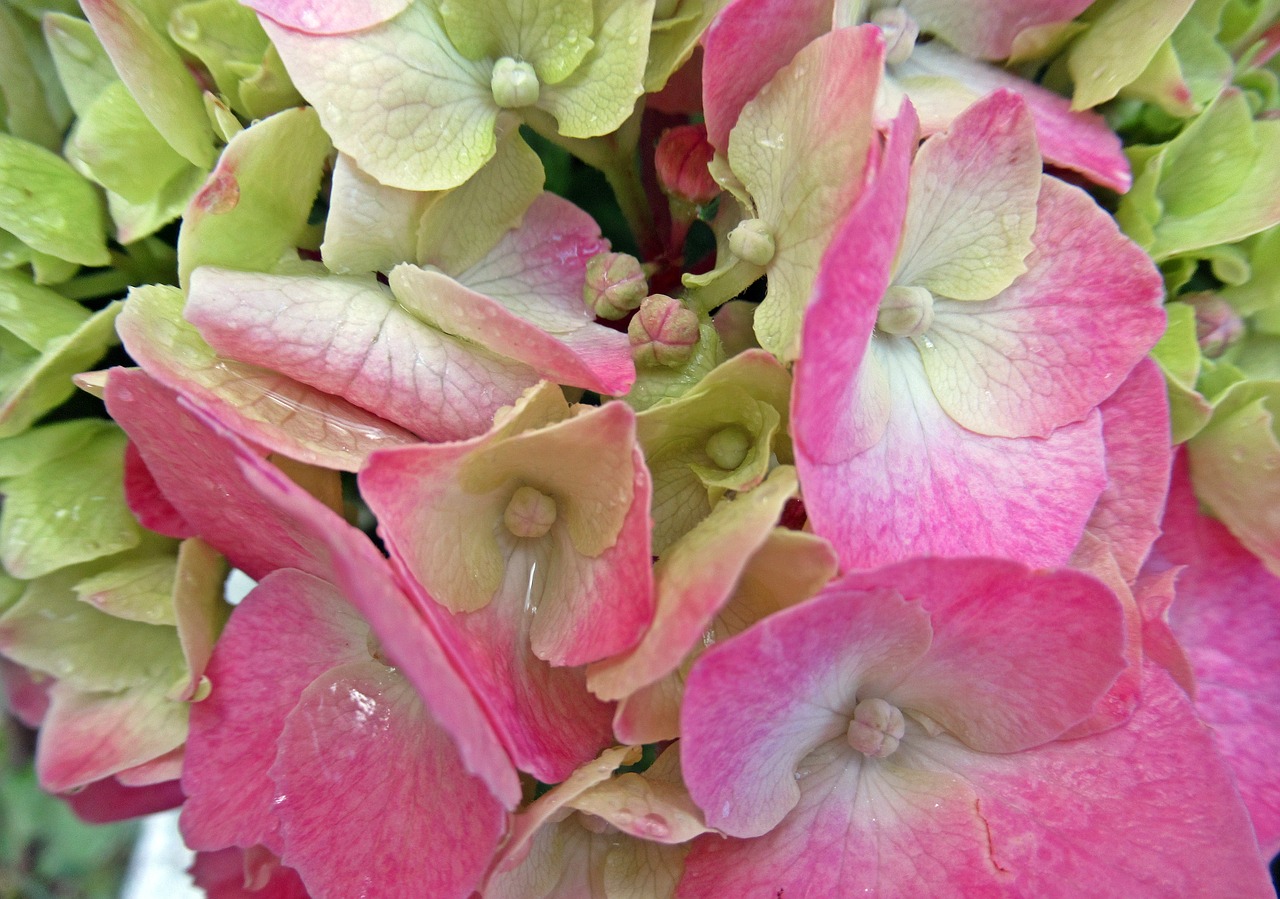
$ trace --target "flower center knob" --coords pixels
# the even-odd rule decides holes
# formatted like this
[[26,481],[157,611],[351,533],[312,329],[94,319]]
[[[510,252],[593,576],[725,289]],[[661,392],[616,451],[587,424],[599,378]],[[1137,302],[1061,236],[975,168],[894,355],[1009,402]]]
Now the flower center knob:
[[884,38],[886,50],[885,62],[889,65],[897,65],[903,63],[911,56],[919,34],[919,26],[904,8],[897,6],[877,10],[870,16],[870,22],[880,29]]
[[504,524],[514,536],[524,538],[538,538],[546,534],[557,519],[557,507],[554,499],[529,486],[521,486],[514,493],[509,501],[503,516]]
[[707,455],[716,466],[727,471],[736,470],[745,460],[751,447],[751,438],[745,429],[737,425],[730,425],[714,433],[708,440],[705,447]]
[[743,260],[754,265],[763,266],[768,264],[774,256],[776,248],[774,238],[767,223],[760,219],[754,218],[742,221],[729,233],[727,240],[730,251]]
[[924,333],[932,326],[934,315],[932,294],[923,287],[894,285],[889,288],[880,304],[876,322],[876,329],[886,335],[900,337],[916,337]]
[[847,731],[847,738],[851,747],[871,758],[883,758],[895,752],[905,731],[905,721],[902,712],[887,701],[877,698],[869,698],[861,701],[856,706]]
[[494,99],[498,106],[508,109],[514,109],[534,105],[539,99],[540,87],[537,75],[531,64],[508,57],[501,57],[494,65],[491,80],[491,88]]

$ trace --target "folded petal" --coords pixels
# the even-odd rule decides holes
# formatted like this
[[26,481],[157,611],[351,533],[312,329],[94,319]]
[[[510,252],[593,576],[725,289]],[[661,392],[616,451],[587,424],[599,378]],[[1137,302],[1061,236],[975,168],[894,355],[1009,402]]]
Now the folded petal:
[[300,31],[317,34],[335,34],[362,30],[389,20],[408,6],[413,0],[367,0],[360,2],[325,0],[247,0],[245,5],[280,24]]

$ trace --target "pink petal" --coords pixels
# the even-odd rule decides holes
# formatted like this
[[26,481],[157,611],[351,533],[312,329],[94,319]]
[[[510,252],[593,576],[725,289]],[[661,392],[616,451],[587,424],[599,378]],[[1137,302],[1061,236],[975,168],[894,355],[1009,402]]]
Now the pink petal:
[[335,34],[362,30],[391,19],[408,6],[412,0],[244,0],[245,5],[287,27],[311,34]]
[[997,296],[986,302],[936,301],[934,325],[923,340],[925,365],[938,400],[957,423],[980,433],[1006,437],[1047,436],[1056,428],[1081,419],[1118,387],[1164,331],[1163,281],[1149,258],[1081,190],[1045,177],[1040,194],[1033,251],[1025,260],[1028,271]]
[[1106,461],[1107,483],[1090,517],[1086,530],[1106,543],[1115,558],[1126,581],[1135,578],[1153,542],[1160,532],[1160,520],[1167,493],[1172,450],[1165,451],[1170,431],[1169,406],[1164,378],[1155,362],[1144,358],[1111,398],[1101,404]]
[[959,427],[937,404],[917,350],[910,345],[876,353],[884,360],[893,400],[887,429],[877,445],[845,462],[826,466],[809,460],[801,438],[796,458],[813,531],[833,542],[846,569],[873,567],[917,555],[999,555],[1041,567],[1064,564],[1079,541],[1091,511],[1106,482],[1100,416],[1095,413],[1079,423],[1058,429],[1050,437],[1013,439],[981,436]]
[[1144,682],[1144,702],[1127,725],[1083,740],[1061,741],[1014,755],[986,755],[953,746],[949,753],[938,740],[936,758],[969,781],[979,796],[978,810],[988,827],[993,864],[1015,874],[1022,895],[1052,895],[1068,882],[1076,894],[1101,897],[1188,896],[1272,897],[1274,890],[1231,777],[1185,697],[1163,672],[1149,667]]
[[828,741],[843,740],[861,682],[888,680],[917,662],[927,651],[932,634],[926,611],[895,592],[847,590],[838,581],[814,599],[770,617],[730,641],[713,646],[697,661],[689,675],[681,718],[683,773],[692,797],[706,814],[707,825],[735,836],[760,836],[779,824],[801,799],[796,770],[809,753]]
[[959,0],[910,0],[903,4],[918,23],[921,31],[933,33],[968,56],[997,60],[1011,55],[1014,39],[1025,29],[1043,25],[1069,22],[1090,5],[1090,0]]
[[1201,718],[1211,726],[1214,742],[1229,763],[1252,818],[1264,854],[1270,857],[1280,850],[1280,781],[1274,763],[1280,747],[1280,617],[1276,613],[1276,601],[1280,593],[1280,580],[1240,544],[1220,522],[1201,515],[1189,480],[1185,452],[1176,462],[1163,535],[1154,548],[1148,569],[1155,573],[1177,565],[1185,565],[1176,578],[1176,596],[1168,610],[1169,626],[1184,648],[1196,676],[1195,707]]
[[140,787],[126,787],[113,778],[108,778],[88,785],[73,793],[62,796],[78,817],[87,822],[98,824],[124,820],[174,808],[183,802],[184,795],[177,780]]
[[0,656],[0,683],[3,687],[5,706],[13,716],[29,728],[37,730],[49,707],[49,689],[55,681],[47,675],[31,670]]
[[1021,94],[1031,109],[1041,153],[1053,165],[1079,172],[1093,182],[1121,193],[1127,192],[1132,183],[1130,168],[1119,139],[1100,115],[1087,111],[1072,111],[1068,99],[993,66],[957,54],[938,42],[917,46],[910,59],[896,68],[895,74],[920,108],[937,108],[937,115],[923,116],[925,131],[929,133],[943,128],[968,105],[953,88],[942,95],[948,98],[940,110],[924,94],[928,80],[937,77],[955,81],[979,97],[999,88],[1006,88]]
[[727,151],[729,134],[743,108],[801,48],[830,30],[833,0],[738,0],[723,11],[703,35],[703,105],[709,140],[721,153]]
[[538,378],[526,366],[500,358],[459,339],[432,329],[399,306],[391,292],[368,277],[333,276],[326,278],[262,275],[203,267],[192,273],[185,314],[215,350],[236,360],[273,369],[324,392],[337,395],[430,441],[467,438],[486,430],[498,408],[512,402]]
[[167,499],[155,481],[134,444],[126,445],[124,481],[125,497],[131,511],[144,528],[177,539],[184,539],[193,535],[191,527]]
[[267,774],[277,755],[277,742],[286,719],[306,686],[333,666],[368,658],[368,627],[333,586],[296,570],[282,570],[265,577],[233,612],[206,670],[213,688],[206,700],[193,704],[183,781],[188,797],[181,820],[184,837],[192,848],[207,849],[264,844],[279,854],[281,845],[274,803],[278,790]]
[[340,897],[376,894],[389,897],[469,897],[478,884],[506,828],[506,811],[481,780],[469,774],[450,735],[432,719],[407,680],[393,669],[366,659],[329,670],[307,688],[286,721],[271,774],[281,798],[276,807],[284,839],[283,862],[295,868],[317,897]]
[[277,865],[269,872],[267,881],[264,885],[252,884],[253,889],[247,884],[246,853],[236,847],[214,852],[198,852],[188,872],[196,886],[205,891],[208,899],[309,899],[308,894],[296,872],[291,869]]
[[888,697],[895,705],[921,711],[970,747],[985,752],[1015,752],[1050,741],[1087,716],[1124,667],[1124,614],[1115,596],[1098,581],[1072,570],[1034,571],[1015,562],[993,559],[919,559],[863,574],[854,572],[839,582],[842,591],[896,592],[917,602],[928,613],[934,636],[928,651],[911,670],[878,684],[873,677],[862,680],[871,695]]

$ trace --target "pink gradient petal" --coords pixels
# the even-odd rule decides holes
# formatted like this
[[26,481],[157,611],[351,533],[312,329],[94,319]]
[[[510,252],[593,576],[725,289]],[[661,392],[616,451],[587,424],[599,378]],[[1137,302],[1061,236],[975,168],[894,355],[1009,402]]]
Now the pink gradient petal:
[[180,746],[187,735],[186,708],[181,704],[165,697],[166,684],[147,684],[113,693],[85,693],[65,682],[57,682],[50,690],[50,707],[41,725],[36,760],[36,769],[42,788],[58,794],[137,766],[163,755]]
[[482,781],[468,773],[450,736],[428,713],[407,679],[379,662],[367,660],[336,667],[315,680],[303,693],[284,725],[278,758],[270,771],[281,797],[276,805],[284,840],[283,861],[297,870],[305,883],[324,886],[321,896],[433,897],[467,899],[477,887],[507,825],[506,812]]
[[247,884],[246,853],[237,847],[213,852],[198,852],[188,871],[197,887],[205,891],[208,899],[311,899],[295,870],[277,865],[269,873],[267,882],[263,885]]
[[800,49],[831,29],[833,0],[737,0],[721,13],[702,37],[704,56],[702,71],[703,106],[709,141],[721,152],[727,151],[729,135],[743,108]]
[[125,497],[131,511],[144,528],[177,539],[186,539],[194,534],[191,526],[171,504],[156,483],[136,447],[132,442],[125,448],[124,469],[124,481]]
[[1134,580],[1160,530],[1160,521],[1167,494],[1173,449],[1166,449],[1170,432],[1170,412],[1164,378],[1154,360],[1143,359],[1118,390],[1100,406],[1106,455],[1107,483],[1090,517],[1087,530],[1109,547],[1125,580]]
[[928,652],[908,673],[897,673],[884,682],[868,676],[862,680],[870,695],[890,696],[894,704],[923,712],[964,743],[979,751],[1010,753],[1048,742],[1087,716],[1124,667],[1124,617],[1117,597],[1097,580],[1072,570],[1035,571],[1015,562],[993,559],[919,559],[863,574],[852,573],[839,582],[842,591],[897,592],[917,602],[927,612],[935,634]]
[[1169,626],[1181,644],[1195,673],[1195,707],[1201,718],[1211,726],[1214,742],[1233,770],[1266,857],[1280,851],[1280,777],[1276,774],[1275,758],[1280,752],[1280,619],[1276,605],[1280,592],[1280,581],[1219,522],[1201,514],[1191,486],[1185,452],[1175,464],[1163,534],[1153,550],[1147,569],[1153,573],[1171,570],[1170,566],[1186,565],[1176,577],[1176,595],[1168,611]]
[[1144,657],[1166,669],[1186,694],[1194,700],[1198,694],[1194,670],[1185,649],[1173,632],[1168,620],[1168,610],[1176,598],[1175,583],[1183,568],[1178,566],[1157,573],[1151,570],[1144,570],[1135,583],[1134,592],[1142,617],[1142,646]]
[[267,774],[277,755],[277,742],[287,716],[308,684],[337,664],[368,658],[368,627],[332,585],[295,570],[281,570],[265,577],[232,614],[206,670],[213,687],[207,699],[193,705],[183,781],[188,798],[180,820],[187,845],[204,850],[263,844],[278,854],[282,847],[274,804],[277,788]]
[[802,790],[795,771],[810,752],[829,741],[842,740],[857,701],[856,690],[864,680],[888,681],[917,662],[927,652],[932,634],[926,611],[891,591],[864,592],[849,590],[838,581],[813,600],[770,617],[732,640],[711,647],[690,671],[681,716],[683,774],[692,797],[705,812],[708,825],[733,836],[760,836],[779,824],[800,800]]
[[846,569],[873,567],[917,555],[999,555],[1037,566],[1060,565],[1070,557],[1106,481],[1100,415],[1094,413],[1080,423],[1060,428],[1047,438],[1008,439],[977,435],[958,426],[937,404],[915,347],[876,347],[885,364],[893,396],[888,426],[879,444],[846,462],[828,466],[811,462],[802,448],[796,455],[812,530],[833,542]]
[[50,701],[49,690],[54,682],[50,676],[19,665],[0,656],[0,679],[4,692],[5,708],[24,725],[36,730],[47,713]]
[[801,357],[795,367],[792,428],[803,485],[812,466],[846,462],[881,439],[889,417],[889,394],[883,371],[867,354],[880,304],[888,285],[906,211],[910,165],[918,139],[914,109],[908,102],[893,123],[877,170],[826,251],[815,284],[814,295],[803,326]]
[[942,406],[958,424],[980,433],[1005,437],[1048,436],[1057,427],[1080,420],[1113,393],[1159,338],[1165,326],[1163,281],[1148,256],[1128,239],[1085,192],[1053,179],[1042,179],[1032,253],[1024,259],[1028,271],[996,297],[984,302],[958,302],[940,299],[934,304],[934,324],[920,341],[931,385]]
[[[998,88],[1007,88],[1021,94],[1031,109],[1041,152],[1048,163],[1081,173],[1091,181],[1121,193],[1127,192],[1132,183],[1130,168],[1119,138],[1100,115],[1087,111],[1072,111],[1068,99],[993,66],[960,55],[937,42],[917,46],[910,59],[895,69],[895,76],[920,108],[932,113],[921,117],[927,134],[942,129],[969,104],[954,90],[927,92],[927,79],[937,77],[952,79],[973,92],[975,98]],[[945,98],[940,108],[935,98]]]
[[1127,725],[1083,740],[1060,741],[1014,755],[985,755],[939,739],[930,749],[936,761],[968,780],[979,797],[978,810],[988,828],[993,863],[1014,875],[1022,895],[1052,895],[1068,882],[1074,894],[1094,897],[1189,896],[1274,897],[1274,890],[1230,774],[1183,694],[1161,670],[1149,667],[1144,680],[1144,701]]
[[306,33],[317,34],[337,34],[362,30],[389,20],[408,7],[413,0],[244,0],[244,5],[284,26]]
[[933,33],[968,56],[990,59],[1003,59],[1011,55],[1014,39],[1025,29],[1043,25],[1069,22],[1090,5],[1091,0],[959,0],[906,0],[903,5],[917,21],[921,31]]
[[391,292],[370,277],[333,276],[326,278],[262,275],[203,267],[192,273],[185,314],[215,350],[236,360],[273,369],[324,392],[337,395],[430,441],[463,439],[487,430],[497,409],[512,402],[538,378],[524,365],[497,357],[480,348],[429,327],[399,306]]

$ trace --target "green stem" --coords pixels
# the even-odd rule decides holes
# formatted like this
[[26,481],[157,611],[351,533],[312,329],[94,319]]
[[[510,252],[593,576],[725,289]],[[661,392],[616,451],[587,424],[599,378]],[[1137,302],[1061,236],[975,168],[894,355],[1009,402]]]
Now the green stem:
[[737,258],[731,267],[714,279],[704,284],[688,287],[686,291],[686,300],[694,310],[707,314],[740,294],[766,273],[766,268],[743,261]]
[[118,294],[124,291],[132,282],[129,272],[118,268],[114,268],[76,277],[69,281],[57,286],[57,292],[68,299],[79,301]]

